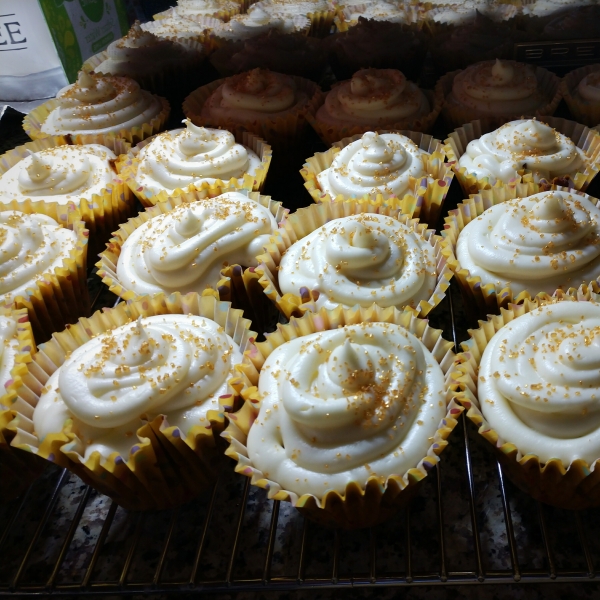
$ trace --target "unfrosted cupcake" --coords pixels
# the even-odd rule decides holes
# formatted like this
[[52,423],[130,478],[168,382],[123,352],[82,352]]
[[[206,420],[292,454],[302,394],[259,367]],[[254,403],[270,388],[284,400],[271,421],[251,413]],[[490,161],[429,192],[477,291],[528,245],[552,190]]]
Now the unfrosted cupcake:
[[592,127],[600,123],[600,64],[594,64],[577,69],[566,75],[561,83],[562,93],[570,111],[577,121],[586,125]]

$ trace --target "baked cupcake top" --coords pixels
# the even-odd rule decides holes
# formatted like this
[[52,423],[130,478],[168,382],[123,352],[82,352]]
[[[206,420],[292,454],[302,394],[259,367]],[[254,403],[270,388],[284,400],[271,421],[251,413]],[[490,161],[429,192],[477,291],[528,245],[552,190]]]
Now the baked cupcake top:
[[466,168],[468,173],[474,173],[479,179],[488,178],[493,185],[497,180],[507,183],[519,176],[518,170],[525,169],[534,173],[537,179],[572,176],[586,168],[586,154],[580,149],[566,136],[540,121],[522,119],[507,123],[498,129],[470,142],[467,146],[465,154],[459,158],[459,166]]
[[392,133],[379,134],[372,132],[367,132],[359,139],[346,146],[337,153],[331,166],[318,174],[317,178],[320,188],[334,198],[339,195],[349,198],[381,194],[384,198],[403,197],[409,188],[411,178],[421,177],[426,173],[421,156],[425,153],[414,143],[404,135]]
[[231,18],[227,23],[223,23],[212,28],[212,33],[217,37],[229,40],[241,40],[257,36],[274,28],[282,33],[293,33],[308,29],[310,26],[310,21],[306,16],[299,14],[276,14],[268,12],[259,7],[246,14],[238,15]]
[[407,306],[418,307],[420,300],[430,300],[436,285],[436,268],[435,251],[429,242],[411,228],[390,217],[373,213],[363,213],[330,221],[296,242],[287,250],[280,263],[278,271],[279,286],[283,294],[290,293],[298,296],[301,288],[319,292],[316,308],[334,308],[340,304],[346,307],[358,305],[367,307],[375,303],[383,307],[394,306],[400,309]]
[[170,425],[180,428],[186,434],[194,427],[211,427],[207,412],[219,410],[219,396],[229,393],[228,382],[235,373],[235,365],[242,362],[242,354],[239,347],[215,321],[195,315],[167,315],[142,318],[97,336],[73,351],[67,360],[49,379],[34,412],[33,421],[36,434],[42,440],[49,434],[60,433],[70,418],[74,435],[74,449],[87,459],[96,451],[106,460],[113,452],[127,459],[132,446],[139,442],[135,432],[144,422],[164,413]]
[[560,459],[566,467],[576,459],[583,459],[590,465],[600,457],[600,306],[590,302],[559,302],[543,306],[514,319],[502,327],[489,342],[483,353],[478,375],[478,394],[481,411],[489,425],[503,440],[515,444],[521,455],[534,454],[544,463],[552,459]]
[[41,126],[42,132],[52,135],[58,135],[71,133],[86,134],[117,132],[123,129],[128,129],[148,123],[162,111],[162,105],[159,97],[140,89],[139,84],[133,80],[125,77],[93,75],[84,71],[80,71],[77,82],[62,89],[57,95],[58,106],[52,110]]
[[576,96],[584,102],[591,104],[600,104],[600,70],[597,70],[583,77],[579,83],[576,90]]
[[224,181],[241,177],[247,173],[252,175],[261,164],[261,159],[250,149],[236,142],[233,134],[228,131],[198,127],[185,119],[186,128],[173,130],[159,134],[147,145],[143,147],[139,154],[139,163],[135,179],[136,183],[157,194],[164,190],[169,193],[177,189],[184,189],[195,183],[199,184],[204,181],[212,183],[217,179]]
[[336,125],[350,124],[373,125],[391,125],[407,119],[417,118],[426,114],[431,110],[426,96],[414,83],[407,81],[402,72],[392,69],[363,69],[356,72],[351,79],[335,85],[325,98],[325,102],[316,113],[316,119],[321,122]]
[[70,258],[71,252],[76,247],[77,235],[74,231],[62,227],[50,217],[40,214],[27,214],[15,211],[2,211],[0,215],[0,254],[2,258],[0,265],[0,298],[3,304],[11,303],[19,296],[25,296],[27,289],[44,279],[44,275],[62,267],[65,260]]
[[[15,360],[19,351],[20,346],[18,328],[17,317],[5,315],[0,315],[0,386],[3,391],[6,385],[13,379],[11,371],[15,366]],[[3,394],[0,394],[0,411],[5,410],[10,410],[11,406],[5,406],[2,402]]]
[[591,281],[600,276],[600,210],[588,197],[563,191],[549,191],[502,202],[484,211],[482,215],[467,224],[458,237],[456,255],[461,268],[467,269],[472,276],[480,277],[483,283],[493,283],[498,290],[510,285],[515,294],[527,290],[532,296],[540,292],[553,293],[558,289],[568,289]]
[[300,495],[312,494],[319,498],[329,489],[343,494],[347,485],[353,482],[363,485],[371,477],[379,477],[382,483],[392,474],[402,475],[425,457],[438,427],[446,412],[443,372],[423,343],[400,326],[387,323],[363,323],[300,337],[285,343],[274,350],[262,367],[258,386],[261,402],[259,415],[250,429],[247,442],[248,456],[253,466],[284,489]]
[[202,292],[205,288],[216,285],[220,279],[220,271],[227,265],[257,266],[256,258],[278,227],[274,217],[268,209],[239,192],[229,192],[219,196],[181,205],[169,212],[152,218],[135,229],[123,244],[117,266],[117,277],[124,287],[139,294],[152,294],[160,292]]
[[104,190],[115,180],[116,174],[113,166],[117,156],[109,149],[97,143],[88,145],[66,145],[45,149],[26,157],[0,176],[0,202],[8,203],[14,200],[20,202],[28,199],[65,204],[72,201],[77,205],[82,198],[90,199]]

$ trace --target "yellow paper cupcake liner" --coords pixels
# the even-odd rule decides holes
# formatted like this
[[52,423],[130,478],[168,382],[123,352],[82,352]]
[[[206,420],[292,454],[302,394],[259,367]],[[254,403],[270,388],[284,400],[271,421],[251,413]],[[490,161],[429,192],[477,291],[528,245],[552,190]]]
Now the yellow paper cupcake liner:
[[382,133],[385,131],[396,131],[409,130],[415,132],[427,132],[431,130],[441,110],[444,99],[438,88],[433,92],[425,91],[431,106],[431,111],[423,116],[417,118],[413,117],[408,117],[395,123],[389,123],[384,126],[379,126],[360,124],[332,124],[319,121],[316,116],[311,114],[307,115],[308,121],[323,142],[328,145],[332,145],[342,139],[361,135],[369,131],[375,131]]
[[600,102],[596,101],[586,101],[577,95],[577,87],[583,78],[592,73],[600,70],[600,64],[594,64],[585,66],[570,72],[561,80],[561,93],[571,113],[577,122],[581,123],[590,127],[597,126],[600,122]]
[[27,288],[24,295],[16,297],[12,305],[16,308],[26,308],[37,343],[47,340],[56,331],[62,329],[68,324],[76,322],[78,318],[89,314],[90,306],[87,284],[87,270],[88,232],[79,212],[74,204],[60,205],[55,203],[49,204],[42,201],[33,202],[26,200],[21,202],[0,203],[0,211],[17,211],[27,214],[41,214],[51,217],[61,226],[73,230],[76,234],[76,245],[60,267],[51,272],[44,273]]
[[[410,178],[409,190],[403,198],[393,198],[394,202],[399,202],[403,213],[412,215],[431,226],[435,227],[454,175],[449,165],[445,163],[445,156],[441,143],[430,135],[411,131],[402,130],[398,131],[380,131],[380,133],[399,133],[409,138],[421,149],[429,154],[422,157],[427,175],[420,178]],[[342,148],[359,139],[363,136],[359,134],[336,142],[330,149],[325,152],[315,154],[307,160],[300,172],[305,181],[305,186],[315,203],[347,200],[352,199],[339,195],[334,198],[320,188],[317,175],[331,166],[336,156]],[[366,194],[362,199],[371,200],[385,204],[386,202],[380,194]]]
[[183,104],[183,112],[195,125],[225,129],[240,135],[235,132],[246,130],[264,139],[276,149],[286,149],[295,147],[304,134],[308,123],[308,114],[313,115],[323,102],[323,93],[315,83],[305,78],[289,75],[295,82],[299,91],[306,93],[309,99],[305,106],[284,117],[268,116],[258,121],[238,123],[231,119],[220,120],[201,116],[202,108],[208,99],[229,78],[219,79],[197,89],[186,98]]
[[[114,230],[135,212],[135,199],[130,189],[115,171],[115,180],[97,195],[92,195],[88,198],[81,198],[78,203],[78,209],[89,233],[89,253],[93,255],[102,250]],[[52,136],[24,144],[0,156],[0,176],[28,156],[30,152],[35,152],[68,144],[67,138],[63,136]],[[104,144],[117,155],[117,165],[120,157],[131,150],[131,145],[122,138],[114,138],[109,141],[110,145]],[[51,196],[44,196],[45,202],[51,204],[50,200]],[[34,198],[29,198],[32,203],[36,202]]]
[[[228,415],[229,424],[222,436],[231,444],[225,453],[237,462],[236,471],[250,478],[253,485],[265,489],[270,499],[289,502],[305,516],[324,525],[349,529],[373,526],[389,518],[411,499],[420,483],[439,460],[439,455],[448,444],[447,439],[454,428],[463,409],[454,401],[449,402],[446,416],[441,422],[426,456],[405,473],[391,475],[385,479],[372,477],[365,481],[355,481],[348,484],[343,495],[330,490],[320,498],[307,494],[300,496],[291,491],[286,490],[253,466],[245,446],[249,430],[259,412],[260,398],[256,387],[249,387],[241,393],[245,401],[240,411]],[[441,331],[430,328],[426,320],[416,318],[412,313],[399,311],[393,308],[385,309],[374,305],[370,308],[321,310],[317,313],[308,313],[300,319],[292,318],[288,325],[279,325],[277,331],[266,335],[267,341],[254,345],[247,356],[259,370],[268,356],[279,346],[287,341],[317,332],[363,322],[384,322],[398,324],[414,334],[432,352],[445,374],[450,370],[453,360],[452,343],[441,338]]]
[[177,188],[172,192],[162,191],[157,194],[141,185],[136,180],[140,161],[138,157],[141,149],[153,141],[154,137],[148,138],[131,149],[127,156],[121,156],[117,164],[117,168],[120,175],[144,207],[150,207],[171,197],[179,196],[183,193],[198,191],[202,197],[212,197],[220,195],[226,190],[236,189],[240,190],[245,189],[251,191],[260,192],[263,188],[272,158],[272,151],[270,146],[262,139],[251,133],[237,131],[236,142],[252,150],[261,159],[261,163],[253,175],[245,174],[240,179],[232,178],[227,182],[217,179],[214,183],[203,182],[199,184],[193,184],[185,189]]
[[520,305],[510,305],[497,316],[490,316],[486,322],[480,321],[478,329],[469,331],[470,339],[462,344],[463,352],[457,355],[454,366],[449,373],[449,381],[452,399],[467,410],[467,417],[477,426],[479,434],[492,446],[505,474],[521,489],[537,500],[565,509],[583,509],[600,505],[600,469],[597,461],[590,465],[582,460],[576,460],[567,466],[560,459],[552,459],[543,464],[535,454],[523,455],[515,444],[508,440],[504,440],[487,422],[481,411],[477,391],[478,372],[482,355],[491,338],[506,324],[519,316],[526,314],[544,304],[550,304],[559,301],[576,301],[574,296],[565,295],[562,300],[552,299],[545,294],[532,299],[527,299]]
[[[452,248],[453,258],[448,259],[448,266],[454,273],[454,278],[461,290],[468,312],[473,319],[482,318],[489,314],[498,314],[513,304],[520,304],[532,296],[526,291],[517,294],[508,286],[504,288],[496,287],[493,283],[483,284],[480,277],[472,275],[468,269],[463,268],[455,256],[458,237],[467,224],[476,219],[488,208],[511,199],[530,196],[535,192],[536,184],[518,184],[513,188],[503,187],[484,190],[477,194],[472,195],[461,203],[445,217],[445,223],[442,235]],[[600,285],[600,276],[596,282],[585,282],[578,288],[570,288],[566,290],[556,290],[553,295],[558,296],[585,296],[595,286]],[[597,205],[600,200],[578,191],[554,185],[551,189],[567,192],[581,196]]]
[[12,448],[11,443],[19,429],[31,430],[34,405],[29,397],[21,398],[18,393],[28,372],[27,367],[36,351],[36,347],[26,309],[13,309],[0,307],[0,315],[14,320],[17,324],[17,332],[18,346],[9,378],[4,384],[4,392],[0,399],[0,481],[2,481],[2,494],[0,494],[0,503],[8,501],[20,495],[44,470],[46,463],[31,453]]
[[[570,138],[585,153],[588,160],[583,173],[577,173],[573,176],[559,177],[555,178],[550,182],[542,179],[529,195],[548,189],[552,184],[570,187],[583,191],[587,188],[600,169],[600,133],[576,122],[544,115],[540,120]],[[521,183],[529,185],[535,181],[533,173],[526,169],[521,170],[517,179],[506,184],[499,181],[492,185],[487,177],[479,179],[473,174],[468,174],[466,167],[460,167],[458,161],[466,151],[468,143],[481,137],[485,132],[485,128],[481,121],[475,120],[457,128],[445,141],[444,151],[465,195],[473,194],[485,189],[506,187],[513,188]]]
[[[158,97],[161,104],[161,112],[149,122],[132,128],[123,128],[116,131],[101,133],[79,133],[75,132],[63,135],[67,142],[73,144],[101,144],[111,148],[115,143],[115,138],[121,138],[133,145],[163,130],[170,112],[170,106],[166,98]],[[26,133],[31,139],[36,140],[51,137],[50,134],[43,133],[41,129],[48,116],[59,104],[58,99],[52,99],[36,108],[25,116],[23,122],[23,127]]]
[[371,213],[382,214],[396,219],[413,230],[430,244],[435,253],[437,277],[436,286],[430,298],[422,301],[415,307],[408,306],[395,308],[412,311],[415,316],[425,317],[442,301],[450,284],[453,273],[448,265],[448,261],[455,261],[454,255],[449,243],[426,225],[408,214],[403,214],[399,205],[387,204],[365,200],[348,200],[314,205],[298,210],[284,220],[263,253],[257,257],[259,265],[255,270],[260,276],[258,280],[266,295],[288,319],[293,316],[300,317],[307,312],[318,312],[317,303],[320,292],[301,287],[296,294],[287,293],[282,295],[278,283],[278,273],[280,262],[284,254],[292,245],[331,220],[362,213]]
[[[160,415],[137,430],[137,441],[133,442],[129,457],[119,456],[116,452],[104,459],[96,451],[86,460],[76,450],[77,438],[72,429],[72,421],[68,420],[62,430],[39,440],[33,430],[19,430],[12,442],[13,446],[27,450],[49,461],[69,469],[94,488],[116,500],[124,508],[135,510],[162,509],[186,502],[206,489],[212,482],[218,469],[218,436],[224,427],[224,414],[234,408],[243,389],[256,383],[256,369],[246,358],[237,375],[228,380],[229,393],[219,398],[220,410],[207,413],[210,425],[206,427],[194,426],[186,434],[177,427],[170,426],[166,415]],[[51,374],[64,363],[69,353],[101,333],[112,330],[137,318],[165,314],[192,314],[215,320],[244,351],[251,347],[255,334],[249,329],[250,321],[228,303],[193,293],[182,295],[176,293],[169,296],[161,294],[138,301],[118,304],[114,309],[106,309],[53,336],[52,340],[42,345],[28,369],[30,374],[18,395],[27,395],[36,402]]]
[[327,37],[331,31],[334,23],[334,19],[337,13],[337,9],[330,9],[332,10],[310,12],[306,15],[309,19],[311,23],[308,33],[308,36],[322,38]]
[[[475,119],[480,120],[483,134],[489,132],[512,120],[522,118],[521,114],[488,115],[479,113],[476,109],[453,104],[446,101],[442,108],[442,115],[448,127],[456,128]],[[553,73],[539,66],[535,70],[539,87],[542,91],[546,102],[529,116],[535,117],[553,115],[561,101],[560,79]],[[436,93],[440,93],[446,100],[451,93],[454,79],[462,70],[457,70],[446,74],[439,79],[436,85]]]

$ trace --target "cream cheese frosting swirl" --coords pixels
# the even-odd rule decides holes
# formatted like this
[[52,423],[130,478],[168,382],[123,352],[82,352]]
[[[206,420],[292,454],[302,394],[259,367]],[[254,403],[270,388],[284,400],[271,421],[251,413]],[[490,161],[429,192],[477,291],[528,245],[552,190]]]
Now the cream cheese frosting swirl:
[[357,11],[355,6],[351,10],[344,11],[347,15],[347,21],[356,22],[361,17],[369,19],[387,21],[397,23],[407,23],[411,22],[410,16],[402,6],[391,3],[377,1],[363,6]]
[[597,104],[600,103],[600,70],[588,74],[578,83],[577,90],[578,94],[583,100],[593,104]]
[[207,27],[191,19],[181,17],[175,15],[154,21],[143,23],[139,26],[145,31],[148,31],[156,36],[164,38],[189,39],[196,39],[203,35],[206,31]]
[[[8,316],[0,315],[0,385],[2,390],[12,378],[11,372],[15,365],[15,359],[19,349],[19,341],[17,331],[17,323],[15,319]],[[0,394],[0,410],[10,410],[10,406],[6,406],[2,404],[2,399]]]
[[467,146],[465,154],[459,159],[459,166],[464,167],[479,178],[488,178],[493,185],[497,180],[507,183],[519,176],[518,170],[526,169],[534,173],[536,177],[550,180],[555,177],[573,176],[578,172],[582,172],[586,166],[586,155],[569,138],[544,123],[534,120],[517,120],[506,124],[496,130],[470,142]]
[[41,214],[27,214],[15,211],[2,211],[0,216],[0,295],[3,303],[11,303],[16,297],[25,295],[27,289],[31,287],[47,273],[52,273],[55,269],[63,266],[64,260],[69,258],[71,252],[76,246],[76,233],[68,229],[60,227],[52,218]]
[[475,110],[480,113],[492,115],[513,115],[517,116],[531,114],[548,101],[543,95],[539,87],[534,67],[513,61],[497,60],[477,63],[468,67],[456,75],[453,82],[452,92],[448,97],[448,102],[457,104]]
[[600,306],[589,302],[560,302],[544,306],[514,319],[499,330],[485,348],[479,370],[478,395],[482,412],[489,424],[504,441],[515,444],[522,455],[535,454],[544,463],[553,458],[561,460],[566,467],[575,459],[582,459],[591,464],[600,457]]
[[260,412],[250,430],[247,442],[248,455],[253,466],[261,471],[266,478],[299,495],[312,494],[320,499],[328,489],[344,493],[346,486],[353,481],[363,486],[369,477],[378,477],[383,484],[390,474],[402,475],[424,458],[446,409],[443,371],[425,346],[409,332],[397,325],[385,323],[363,323],[308,335],[282,344],[268,357],[261,371],[259,382],[261,401]]
[[124,286],[140,294],[153,294],[161,291],[186,293],[191,291],[202,292],[206,287],[216,285],[220,278],[220,271],[224,266],[237,264],[246,267],[257,266],[256,258],[277,228],[277,223],[269,210],[238,192],[229,192],[216,197],[183,204],[169,212],[153,218],[140,226],[127,238],[122,247],[117,266],[117,277]]
[[310,21],[305,15],[298,15],[272,14],[259,7],[247,14],[239,15],[234,16],[226,23],[212,29],[213,34],[222,38],[236,40],[247,39],[275,29],[283,33],[291,33],[305,29],[310,26]]
[[83,198],[91,199],[93,195],[99,194],[115,180],[115,172],[111,166],[111,161],[117,160],[115,154],[106,147],[96,144],[89,145],[68,145],[51,148],[32,153],[0,176],[0,201],[7,203],[13,200],[20,202],[27,198],[63,204],[70,202],[78,203]]
[[411,177],[416,178],[425,175],[424,165],[421,157],[423,153],[410,139],[400,134],[379,134],[372,132],[367,132],[359,139],[340,150],[330,167],[317,175],[320,188],[332,197],[339,195],[346,197],[363,197],[369,195],[382,194],[386,199],[393,196],[401,197],[408,191]]
[[298,295],[302,287],[320,292],[316,307],[333,308],[339,304],[349,307],[360,305],[366,307],[374,303],[384,307],[393,306],[400,308],[408,305],[416,307],[420,301],[430,299],[436,284],[436,264],[434,251],[430,244],[413,230],[393,218],[377,214],[363,214],[332,220],[292,245],[283,256],[278,272],[279,285],[282,292]]
[[316,115],[318,121],[335,124],[352,123],[367,125],[394,124],[404,119],[421,117],[429,112],[429,103],[424,93],[413,83],[408,81],[400,71],[393,69],[363,69],[356,72],[351,79],[334,86],[326,96],[324,105],[319,108]]
[[272,14],[277,14],[292,15],[299,14],[304,15],[319,12],[328,11],[332,10],[329,4],[324,0],[301,0],[297,1],[277,0],[262,0],[251,5],[248,10],[248,15],[257,10],[262,10]]
[[140,160],[135,179],[136,183],[155,194],[163,190],[171,192],[178,188],[183,189],[194,183],[198,184],[204,181],[212,183],[218,179],[225,181],[241,177],[246,173],[253,175],[261,163],[260,158],[250,149],[236,143],[233,134],[227,131],[194,126],[189,120],[185,120],[186,128],[171,131],[160,134],[149,144],[142,149],[139,156]]
[[135,432],[144,422],[162,414],[166,415],[170,426],[178,426],[186,435],[193,426],[209,427],[208,410],[219,411],[219,396],[229,393],[227,381],[235,374],[234,366],[243,360],[240,348],[217,323],[209,319],[190,315],[164,315],[142,318],[96,337],[75,350],[65,362],[49,379],[34,412],[33,421],[36,434],[43,440],[48,434],[61,432],[68,419],[72,420],[78,452],[87,458],[97,450],[105,459],[115,452],[126,458],[137,441]]
[[179,0],[176,6],[156,15],[160,21],[163,17],[176,16],[183,18],[194,19],[209,16],[217,18],[225,17],[226,14],[231,13],[236,14],[240,12],[240,3],[233,0]]
[[509,284],[516,293],[526,290],[532,295],[544,291],[551,294],[559,288],[576,287],[600,276],[600,209],[585,197],[562,191],[541,192],[526,198],[511,200],[493,206],[467,225],[460,234],[457,243],[457,258],[462,267],[470,271],[472,275],[481,277],[483,283],[493,282],[499,289]]
[[44,133],[53,134],[78,133],[76,134],[116,132],[148,123],[161,112],[162,106],[158,97],[141,89],[135,81],[126,77],[110,76],[95,76],[81,70],[77,82],[62,89],[57,95],[58,107],[52,110],[40,128]]

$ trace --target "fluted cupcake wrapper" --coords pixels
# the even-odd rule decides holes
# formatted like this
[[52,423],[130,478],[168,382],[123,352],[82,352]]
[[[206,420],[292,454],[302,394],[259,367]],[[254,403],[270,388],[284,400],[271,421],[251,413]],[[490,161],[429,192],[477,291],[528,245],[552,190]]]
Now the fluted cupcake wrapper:
[[[507,188],[507,193],[511,193],[510,189],[522,183],[528,185],[534,183],[529,195],[548,189],[552,184],[571,187],[584,192],[600,169],[600,133],[574,121],[548,116],[544,116],[539,119],[568,137],[586,154],[587,164],[582,173],[578,172],[573,176],[558,177],[549,182],[544,179],[536,181],[532,172],[526,169],[519,171],[519,175],[515,180],[505,184],[499,181],[492,185],[487,177],[479,179],[473,174],[468,173],[466,167],[459,167],[459,160],[466,151],[468,143],[481,137],[485,132],[485,125],[479,120],[471,121],[454,130],[445,141],[444,150],[451,166],[465,194],[469,195],[491,188]],[[523,191],[518,193],[523,197]]]
[[320,293],[316,290],[301,288],[294,294],[290,293],[282,294],[278,284],[278,273],[280,262],[284,254],[292,245],[331,220],[358,214],[369,213],[382,214],[396,219],[414,231],[431,245],[435,253],[437,279],[435,288],[430,298],[422,301],[416,306],[397,306],[396,308],[411,311],[415,316],[425,317],[444,299],[453,274],[447,263],[455,260],[450,244],[426,225],[410,215],[403,214],[399,205],[381,203],[368,200],[348,200],[314,205],[297,211],[282,222],[278,231],[271,239],[263,254],[258,256],[259,266],[254,270],[261,276],[258,280],[266,295],[288,319],[293,316],[299,317],[308,312],[318,312],[317,303]]
[[[228,381],[228,393],[219,398],[220,410],[208,412],[209,427],[193,426],[187,434],[179,428],[170,425],[165,415],[160,415],[138,428],[128,456],[120,456],[115,452],[105,459],[96,451],[86,460],[77,450],[80,443],[72,428],[72,420],[67,420],[62,430],[48,435],[42,440],[36,438],[32,422],[23,423],[16,431],[12,446],[24,449],[60,466],[68,468],[91,486],[112,498],[125,508],[133,510],[150,510],[167,508],[187,501],[207,489],[217,473],[221,453],[218,449],[219,433],[224,429],[224,413],[235,409],[241,390],[255,383],[253,366],[247,361],[247,366],[240,365],[239,373]],[[18,393],[21,397],[27,395],[36,404],[50,375],[65,362],[67,356],[95,336],[116,328],[140,317],[167,314],[192,314],[215,320],[244,351],[251,347],[255,334],[249,329],[250,321],[228,303],[193,293],[182,295],[176,293],[169,296],[161,294],[141,300],[121,304],[80,321],[69,329],[54,335],[52,340],[42,345],[29,366],[26,381]]]
[[258,192],[263,188],[272,158],[272,151],[270,146],[262,139],[251,133],[238,131],[235,135],[237,143],[251,149],[261,159],[261,163],[252,176],[246,173],[240,178],[231,178],[228,182],[217,179],[214,183],[204,182],[197,184],[192,184],[185,189],[177,188],[172,192],[162,191],[156,194],[136,181],[137,173],[140,164],[139,153],[144,147],[153,141],[154,136],[139,143],[124,156],[120,157],[117,163],[117,169],[120,175],[131,190],[140,201],[144,207],[149,207],[173,197],[190,192],[197,192],[203,197],[212,197],[220,195],[226,190],[243,189]]
[[600,64],[592,64],[576,69],[565,75],[561,82],[561,93],[571,113],[575,118],[577,122],[581,123],[589,127],[597,126],[600,122],[600,102],[596,101],[586,101],[582,98],[576,95],[578,85],[584,77],[596,71],[600,71]]
[[[108,243],[106,249],[99,255],[100,261],[95,265],[99,268],[97,274],[113,293],[125,300],[141,299],[147,297],[136,293],[120,281],[117,274],[117,265],[123,244],[133,231],[156,216],[168,213],[180,205],[201,200],[207,196],[197,191],[191,191],[172,197],[149,208],[122,224]],[[221,270],[220,279],[202,292],[202,296],[212,296],[219,300],[231,302],[234,307],[243,309],[246,316],[252,320],[261,331],[270,324],[276,311],[272,311],[272,304],[264,295],[254,276],[250,273],[245,274],[241,265],[229,265]],[[262,196],[257,192],[235,189],[224,189],[222,193],[234,191],[244,193],[251,199],[269,209],[278,223],[282,221],[288,211],[280,203],[273,200],[268,196]]]
[[395,123],[389,123],[384,126],[379,126],[360,124],[350,124],[338,125],[322,122],[317,120],[315,115],[309,114],[307,117],[310,124],[322,141],[331,146],[344,138],[359,136],[369,131],[376,131],[380,133],[391,131],[398,131],[427,132],[431,130],[441,110],[444,99],[439,90],[432,91],[424,90],[427,96],[431,107],[431,111],[420,117],[408,117]]
[[[476,109],[456,104],[451,104],[446,101],[442,107],[442,115],[448,127],[456,128],[475,119],[480,120],[482,133],[489,132],[512,120],[522,118],[523,114],[500,114],[488,115],[479,113]],[[557,108],[562,97],[560,87],[560,78],[550,71],[538,66],[535,70],[539,87],[546,101],[528,117],[539,117],[543,115],[553,115]],[[451,94],[455,77],[462,71],[458,70],[446,74],[440,78],[436,84],[436,91],[446,98]]]
[[554,303],[558,301],[576,301],[576,296],[564,294],[561,300],[553,299],[543,294],[532,299],[528,298],[520,305],[511,304],[497,316],[490,316],[486,322],[480,321],[478,329],[469,331],[470,339],[462,344],[463,352],[457,355],[453,366],[449,373],[449,383],[451,398],[467,410],[467,416],[476,426],[480,435],[491,444],[505,474],[521,489],[537,500],[561,508],[578,510],[600,505],[600,468],[597,468],[598,460],[590,465],[579,459],[566,466],[560,459],[552,459],[544,463],[534,454],[523,454],[515,444],[502,438],[487,422],[480,409],[480,401],[477,396],[478,374],[481,358],[488,343],[499,329],[519,316],[526,314],[544,304]]
[[[286,490],[255,467],[249,457],[246,445],[248,433],[259,412],[260,398],[257,388],[249,387],[241,392],[245,402],[240,410],[227,416],[229,424],[222,435],[230,444],[225,453],[237,462],[236,471],[250,478],[253,485],[265,489],[270,499],[290,502],[306,517],[326,526],[353,529],[372,526],[389,518],[407,503],[414,495],[419,484],[439,460],[439,455],[448,444],[447,439],[457,423],[462,407],[453,401],[449,402],[446,416],[440,423],[426,456],[406,472],[391,475],[386,478],[371,477],[366,481],[355,481],[348,484],[343,494],[330,490],[320,497],[309,494],[299,496],[294,492]],[[414,334],[432,353],[445,374],[449,371],[453,360],[452,343],[441,338],[441,331],[430,328],[425,320],[416,318],[411,312],[402,312],[392,308],[386,309],[374,305],[370,308],[321,310],[317,313],[308,313],[300,319],[292,318],[288,325],[279,325],[277,331],[267,335],[266,341],[253,346],[248,356],[257,369],[261,368],[267,357],[279,346],[287,341],[313,333],[364,322],[384,322],[398,324]]]
[[[93,255],[102,250],[114,230],[135,212],[135,199],[128,185],[115,172],[115,180],[97,195],[92,195],[79,199],[77,208],[89,232],[89,253]],[[52,136],[21,145],[0,156],[0,176],[28,156],[30,152],[36,152],[68,144],[68,138],[61,136]],[[122,138],[114,138],[105,145],[117,155],[117,165],[120,156],[125,154],[131,150],[131,144]],[[50,200],[51,196],[43,196],[45,203],[52,204]],[[33,204],[36,200],[29,199]]]
[[294,148],[303,136],[308,125],[308,114],[314,114],[323,101],[323,93],[315,83],[305,78],[289,75],[295,82],[299,90],[306,93],[309,99],[304,107],[284,117],[271,116],[249,123],[240,124],[230,119],[220,120],[211,118],[207,119],[201,116],[202,108],[208,99],[228,78],[219,79],[197,89],[186,98],[183,104],[183,112],[195,125],[229,130],[237,136],[243,131],[248,131],[264,139],[276,149],[289,149]]
[[[442,235],[449,244],[454,254],[448,261],[448,266],[454,273],[454,279],[460,288],[469,313],[473,319],[484,318],[489,314],[497,314],[513,304],[520,304],[531,298],[531,294],[526,291],[517,293],[509,286],[502,288],[491,283],[483,284],[480,277],[474,276],[454,258],[458,236],[467,224],[481,216],[490,207],[515,198],[531,196],[535,192],[536,184],[518,184],[513,188],[503,187],[484,190],[477,194],[472,195],[461,203],[445,217],[445,223]],[[560,297],[566,296],[585,297],[600,284],[600,277],[594,282],[583,282],[579,287],[566,290],[556,290],[553,295]],[[553,185],[550,189],[568,192],[583,197],[597,205],[600,200],[578,191]]]
[[22,422],[30,422],[34,407],[33,400],[29,397],[23,398],[19,396],[19,389],[24,385],[23,378],[27,376],[27,367],[36,351],[36,347],[26,309],[15,309],[0,307],[0,316],[14,319],[17,324],[17,331],[18,347],[14,360],[14,364],[10,371],[10,377],[4,384],[4,392],[0,399],[0,481],[2,481],[2,494],[0,494],[0,503],[8,501],[16,497],[28,487],[43,471],[46,465],[44,461],[29,452],[24,452],[10,446]]
[[309,36],[323,38],[329,35],[333,26],[335,17],[337,13],[337,9],[332,9],[325,11],[317,11],[311,12],[306,15],[310,19],[311,25],[308,34]]
[[[399,133],[409,138],[429,155],[422,157],[427,175],[420,178],[410,178],[409,191],[401,198],[392,198],[394,203],[399,202],[403,213],[418,218],[432,227],[435,227],[451,184],[454,174],[449,165],[445,163],[445,156],[441,143],[430,135],[406,130],[393,131],[383,130],[378,133]],[[340,194],[334,198],[320,188],[317,175],[332,165],[335,158],[339,151],[351,143],[361,138],[361,134],[339,140],[326,152],[318,153],[307,159],[300,173],[305,181],[305,187],[315,202],[320,203],[353,199]],[[386,203],[381,194],[365,194],[362,199]]]

